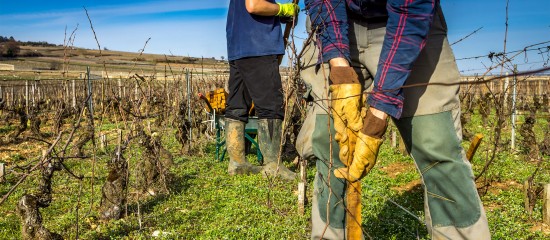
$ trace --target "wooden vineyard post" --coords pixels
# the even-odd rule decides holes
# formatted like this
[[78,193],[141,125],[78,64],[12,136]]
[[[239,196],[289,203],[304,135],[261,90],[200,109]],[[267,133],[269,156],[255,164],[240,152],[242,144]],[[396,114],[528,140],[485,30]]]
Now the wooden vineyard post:
[[36,87],[37,95],[38,102],[42,101],[43,94],[42,93],[41,86],[40,82],[38,82]]
[[121,75],[118,79],[117,83],[118,85],[118,96],[119,98],[123,98],[122,89],[122,85],[121,78],[122,78]]
[[99,135],[100,141],[100,147],[101,151],[105,152],[107,148],[107,138],[105,134],[101,134]]
[[300,160],[298,161],[300,165],[300,181],[298,184],[298,208],[299,214],[303,215],[305,213],[306,197],[306,193],[307,175],[306,171],[307,163],[305,159]]
[[[72,90],[72,107],[76,109],[76,83],[74,78],[72,81],[71,92]],[[80,77],[82,79],[83,79],[81,74]]]
[[90,119],[92,122],[92,126],[94,117],[93,112],[93,98],[92,94],[93,94],[92,84],[90,76],[90,68],[91,67],[87,66],[86,79],[87,77],[87,89],[89,98],[88,101],[88,108],[90,115]]
[[0,183],[3,183],[5,180],[5,170],[4,163],[0,163]]
[[139,100],[139,94],[138,87],[138,83],[136,82],[134,86],[134,100],[137,101]]
[[544,185],[543,198],[543,223],[550,225],[550,184],[546,184]]
[[117,143],[119,147],[121,145],[123,140],[122,137],[123,137],[122,134],[122,130],[120,129],[118,129],[118,133],[117,140],[118,143]]
[[14,88],[15,87],[11,86],[10,85],[9,90],[10,91],[6,90],[6,102],[5,100],[6,106],[10,106],[10,107],[14,105],[15,100],[14,99]]
[[516,77],[517,71],[517,67],[518,66],[514,65],[513,88],[512,102],[511,131],[511,149],[515,151],[515,142],[516,116],[516,103],[517,83],[517,75]]
[[505,79],[503,91],[504,93],[504,99],[503,103],[504,109],[507,109],[508,103],[508,96],[509,80],[509,72],[506,72],[505,74],[506,78]]
[[480,133],[479,133],[474,136],[474,137],[467,152],[466,156],[468,160],[469,161],[471,162],[484,136]]
[[533,209],[531,207],[531,200],[529,192],[530,190],[530,185],[529,180],[525,180],[523,185],[524,199],[524,208],[526,212],[530,215],[532,215],[532,211]]
[[36,79],[32,82],[31,87],[31,106],[34,107],[36,102],[35,100],[36,86]]
[[543,94],[542,88],[543,90],[542,84],[542,80],[538,80],[537,83],[537,92],[538,96],[542,96]]
[[27,79],[25,82],[25,104],[26,112],[28,115],[29,111],[29,83]]
[[11,104],[8,106],[14,106],[15,104],[15,92],[14,87],[11,87]]
[[[186,94],[187,100],[187,119],[190,123],[192,122],[192,118],[191,99],[191,93],[192,95],[191,85],[190,72],[188,67],[186,70],[185,78],[186,76],[186,84],[187,96]],[[190,148],[193,141],[193,133],[192,124],[190,124],[189,135],[189,142]]]
[[68,99],[66,100],[70,99],[70,83],[71,81],[67,79],[67,80],[64,81],[62,85],[63,87],[63,92],[64,90],[63,95],[64,93],[63,99]]
[[102,76],[101,85],[101,101],[100,103],[102,115],[105,111],[105,105],[104,107],[105,99],[105,86],[106,78],[109,78],[107,74],[107,72],[105,72],[105,77]]
[[391,144],[392,148],[396,148],[397,146],[397,133],[392,127],[391,134]]

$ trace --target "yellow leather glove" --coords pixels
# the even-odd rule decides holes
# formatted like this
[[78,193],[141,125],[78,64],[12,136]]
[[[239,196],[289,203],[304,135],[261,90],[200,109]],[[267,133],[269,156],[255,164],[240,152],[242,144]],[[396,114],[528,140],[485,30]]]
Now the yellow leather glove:
[[298,13],[300,9],[298,5],[293,3],[277,3],[279,6],[279,11],[276,15],[276,16],[287,17],[292,17],[298,14]]
[[376,163],[379,148],[383,141],[383,139],[379,139],[368,136],[361,132],[359,132],[352,163],[348,168],[339,168],[334,171],[334,175],[338,178],[342,178],[347,180],[350,182],[355,182],[363,178],[373,167]]
[[351,67],[335,67],[331,69],[330,77],[332,82],[332,84],[329,89],[331,93],[331,105],[332,115],[334,122],[334,127],[336,132],[335,139],[338,143],[340,148],[339,155],[340,159],[347,167],[351,162],[357,134],[362,128],[364,115],[361,114],[362,96],[362,90],[357,75]]
[[387,122],[385,119],[381,119],[377,117],[369,110],[363,120],[363,128],[358,133],[353,155],[353,159],[350,165],[346,168],[339,168],[334,171],[335,176],[339,178],[343,178],[351,182],[355,182],[361,179],[372,169],[376,162],[379,148],[383,141],[383,136],[387,128]]

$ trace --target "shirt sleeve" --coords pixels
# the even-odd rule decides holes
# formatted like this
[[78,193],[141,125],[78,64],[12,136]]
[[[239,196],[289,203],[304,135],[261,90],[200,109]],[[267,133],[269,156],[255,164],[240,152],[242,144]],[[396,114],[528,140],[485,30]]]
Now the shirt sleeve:
[[424,47],[429,30],[432,24],[435,6],[440,1],[436,0],[387,0],[388,20],[385,37],[374,81],[373,94],[369,95],[368,103],[370,106],[385,112],[391,116],[398,119],[401,116],[403,105],[402,87],[409,75],[414,62],[417,58]]
[[321,51],[319,62],[327,62],[333,58],[342,57],[350,61],[349,43],[348,34],[348,22],[346,8],[346,1],[342,0],[306,0],[305,3],[311,21],[312,27],[316,34],[317,39],[317,43]]

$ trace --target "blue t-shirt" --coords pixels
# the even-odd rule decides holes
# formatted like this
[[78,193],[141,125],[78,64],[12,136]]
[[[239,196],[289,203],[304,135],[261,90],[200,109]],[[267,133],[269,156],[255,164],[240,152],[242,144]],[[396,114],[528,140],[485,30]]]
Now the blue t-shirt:
[[[230,2],[227,20],[226,31],[228,56],[228,60],[235,60],[247,57],[274,55],[280,55],[284,54],[284,46],[280,21],[278,16],[264,16],[254,15],[247,12],[245,4],[245,0],[231,0]],[[275,0],[267,0],[270,2],[275,3]]]

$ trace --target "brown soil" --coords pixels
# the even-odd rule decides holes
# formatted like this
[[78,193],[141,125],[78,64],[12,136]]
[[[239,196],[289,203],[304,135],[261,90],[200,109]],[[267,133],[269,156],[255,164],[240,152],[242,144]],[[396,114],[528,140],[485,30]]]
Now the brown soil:
[[416,179],[402,186],[399,186],[391,188],[393,190],[400,192],[406,192],[415,190],[421,190],[421,181],[420,179]]
[[[390,178],[396,178],[398,175],[412,171],[416,171],[414,164],[410,163],[394,163],[387,166],[381,167],[380,170],[381,170],[387,174]],[[410,191],[415,189],[417,190],[421,189],[421,179],[416,179],[406,184],[401,186],[394,187],[391,189],[399,192],[403,192]]]
[[534,223],[534,226],[529,229],[533,232],[537,231],[541,231],[543,234],[548,235],[550,236],[550,225],[544,224],[545,223],[536,222],[538,223]]
[[[499,192],[507,191],[511,189],[522,189],[523,185],[517,182],[512,180],[509,180],[505,182],[490,182],[488,188],[489,193],[496,194],[501,193]],[[484,184],[486,183],[482,182],[477,182],[476,184],[478,189],[483,188],[485,188]]]
[[388,174],[388,176],[392,178],[396,178],[399,174],[407,172],[414,171],[415,170],[415,166],[411,163],[403,163],[399,162],[397,163],[393,163],[387,166],[384,166],[379,169],[384,172]]

